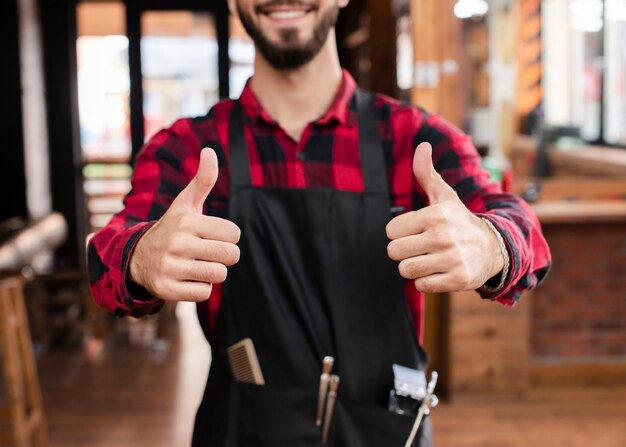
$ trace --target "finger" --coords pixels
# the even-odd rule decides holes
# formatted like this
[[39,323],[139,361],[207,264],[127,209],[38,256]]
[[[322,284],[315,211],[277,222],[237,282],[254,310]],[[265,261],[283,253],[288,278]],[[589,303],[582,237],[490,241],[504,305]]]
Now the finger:
[[422,218],[428,208],[424,208],[419,210],[405,213],[394,218],[386,225],[386,233],[388,238],[393,241],[394,240],[411,235],[419,234],[425,231],[427,228],[426,224]]
[[212,284],[208,284],[203,282],[187,281],[173,281],[169,287],[169,296],[163,299],[174,301],[202,302],[209,299],[212,291]]
[[413,161],[413,173],[418,183],[427,195],[431,205],[458,197],[456,193],[443,179],[437,172],[434,167],[432,159],[432,147],[430,143],[424,142],[416,148]]
[[198,216],[197,224],[195,224],[192,233],[201,238],[209,240],[213,240],[227,242],[234,244],[238,243],[241,235],[241,231],[237,225],[231,221],[213,216]]
[[214,240],[201,239],[193,236],[188,236],[179,246],[174,254],[189,259],[195,259],[201,261],[217,262],[226,266],[230,266],[234,265],[239,261],[240,255],[239,247],[233,243]]
[[447,273],[447,265],[446,258],[439,254],[428,254],[405,259],[401,261],[398,267],[401,276],[406,279],[417,279],[427,277],[434,274]]
[[439,293],[450,292],[459,290],[457,287],[453,287],[457,284],[453,280],[453,275],[449,273],[437,273],[418,278],[414,281],[416,289],[424,293]]
[[179,281],[193,281],[211,284],[221,284],[226,280],[228,271],[225,265],[215,262],[195,260],[181,260],[177,265],[174,275]]
[[201,214],[203,210],[203,206],[206,199],[213,188],[218,178],[219,170],[217,156],[214,149],[206,148],[201,151],[197,174],[180,194],[179,194],[174,203],[190,208],[194,211]]
[[445,210],[441,207],[435,206],[430,206],[418,210],[402,214],[394,218],[387,224],[386,231],[388,237],[391,241],[404,237],[412,235],[420,234],[445,222],[446,220]]
[[433,237],[432,233],[427,231],[423,233],[403,237],[391,241],[388,245],[387,249],[389,258],[395,261],[401,261],[413,257],[432,253],[445,247],[443,245],[437,238]]

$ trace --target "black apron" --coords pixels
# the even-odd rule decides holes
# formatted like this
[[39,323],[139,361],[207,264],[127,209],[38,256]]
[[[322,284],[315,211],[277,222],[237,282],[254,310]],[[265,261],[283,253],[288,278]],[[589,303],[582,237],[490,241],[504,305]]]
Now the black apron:
[[[360,153],[365,192],[357,193],[325,188],[292,189],[255,187],[251,185],[247,146],[244,135],[242,108],[237,101],[231,116],[229,134],[231,182],[229,218],[241,228],[241,261],[230,270],[215,327],[211,335],[212,361],[206,391],[196,419],[193,447],[278,447],[321,446],[322,430],[314,425],[322,360],[327,355],[335,357],[333,372],[341,377],[338,396],[327,445],[338,447],[404,447],[415,418],[389,413],[387,406],[393,379],[393,363],[424,370],[426,357],[417,340],[397,267],[387,256],[385,227],[391,217],[383,150],[374,116],[373,95],[356,90]],[[253,339],[266,384],[262,386],[233,382],[225,349],[246,337]],[[430,421],[426,418],[415,446],[430,447]]]

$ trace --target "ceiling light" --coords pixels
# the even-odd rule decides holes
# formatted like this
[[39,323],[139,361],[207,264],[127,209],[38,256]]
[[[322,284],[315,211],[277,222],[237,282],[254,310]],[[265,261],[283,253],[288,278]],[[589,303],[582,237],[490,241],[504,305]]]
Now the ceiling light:
[[476,16],[483,16],[487,13],[489,8],[488,4],[486,0],[458,0],[454,7],[454,13],[457,18],[462,19],[467,19]]

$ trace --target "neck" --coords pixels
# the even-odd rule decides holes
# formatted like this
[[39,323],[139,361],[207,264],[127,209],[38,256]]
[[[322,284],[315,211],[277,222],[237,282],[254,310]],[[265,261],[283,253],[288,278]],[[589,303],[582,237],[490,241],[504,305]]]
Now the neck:
[[270,65],[258,52],[255,61],[255,72],[250,85],[253,92],[269,115],[295,140],[299,141],[308,123],[314,121],[323,115],[330,106],[341,83],[342,75],[336,48],[334,31],[331,31],[325,44],[315,58],[305,65],[293,70],[279,70]]

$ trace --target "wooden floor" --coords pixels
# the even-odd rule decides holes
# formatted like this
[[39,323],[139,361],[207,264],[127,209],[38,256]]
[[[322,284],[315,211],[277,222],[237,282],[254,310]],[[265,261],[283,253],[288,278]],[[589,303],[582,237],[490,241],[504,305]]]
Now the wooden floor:
[[[53,447],[184,447],[189,445],[195,409],[201,397],[208,366],[209,350],[194,320],[193,309],[183,307],[178,336],[164,361],[155,357],[149,347],[131,347],[109,343],[102,351],[91,345],[85,352],[70,350],[49,352],[40,358],[39,369]],[[436,447],[626,447],[626,385],[612,388],[545,388],[534,390],[526,399],[479,399],[443,403],[433,414]]]
[[184,447],[189,446],[196,408],[200,401],[208,371],[210,351],[197,323],[193,307],[178,308],[179,322],[170,351],[165,360],[155,357],[150,346],[129,346],[123,343],[109,342],[103,349],[90,345],[85,352],[71,351],[50,351],[39,359],[39,373],[48,421],[52,447]]

